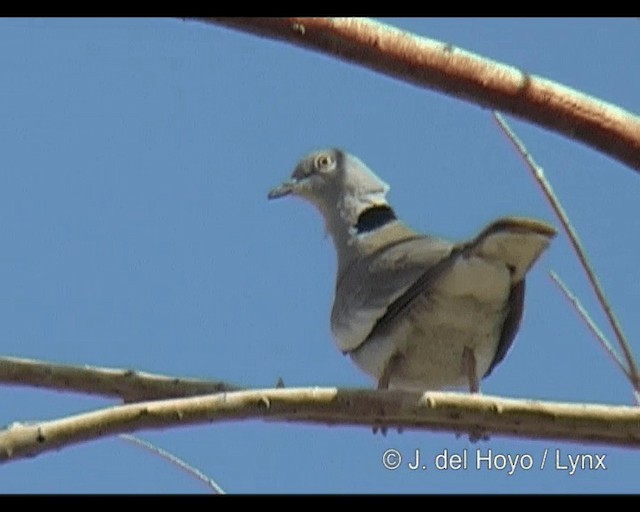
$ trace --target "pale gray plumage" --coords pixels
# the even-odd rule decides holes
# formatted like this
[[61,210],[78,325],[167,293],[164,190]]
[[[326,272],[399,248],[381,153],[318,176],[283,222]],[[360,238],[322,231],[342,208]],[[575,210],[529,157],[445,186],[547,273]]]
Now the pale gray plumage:
[[350,356],[360,368],[377,379],[379,388],[393,387],[414,390],[437,389],[467,385],[471,391],[479,391],[479,380],[488,375],[505,356],[518,329],[523,307],[525,275],[556,234],[554,228],[543,222],[521,218],[506,218],[495,221],[470,242],[454,243],[418,233],[396,218],[386,199],[389,187],[355,157],[336,148],[311,153],[298,163],[290,180],[269,192],[270,199],[292,194],[310,201],[323,215],[337,253],[337,275],[335,295],[331,316],[331,328],[339,348]]

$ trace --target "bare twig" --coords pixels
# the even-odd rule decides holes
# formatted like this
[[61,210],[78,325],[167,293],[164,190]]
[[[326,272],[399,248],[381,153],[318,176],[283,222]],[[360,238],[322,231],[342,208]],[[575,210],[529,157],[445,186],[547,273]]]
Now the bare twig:
[[423,394],[399,391],[352,390],[331,388],[291,388],[250,390],[187,398],[122,405],[37,424],[14,424],[0,433],[0,462],[33,456],[70,445],[127,432],[234,420],[253,419],[334,425],[382,426],[439,431],[475,432],[479,429],[495,435],[585,443],[597,443],[640,448],[640,407],[543,402],[458,393],[428,392]]
[[524,145],[511,129],[499,113],[494,112],[494,117],[502,130],[523,158],[535,179],[542,190],[568,236],[581,264],[614,332],[628,366],[628,373],[632,386],[636,392],[640,392],[640,378],[637,366],[631,348],[613,311],[607,299],[596,275],[587,259],[586,252],[581,243],[576,231],[574,230],[568,217],[549,182],[544,175],[542,168],[537,164]]
[[84,366],[72,366],[28,359],[8,357],[0,357],[0,384],[36,387],[68,392],[73,392],[119,398],[126,402],[194,396],[224,391],[240,390],[244,388],[223,382],[165,376],[130,370]]
[[630,381],[632,378],[624,363],[604,334],[598,327],[589,314],[584,308],[578,299],[568,288],[555,272],[551,271],[550,275],[552,279],[560,289],[565,296],[572,304],[574,308],[578,313],[604,349],[617,365]]
[[150,451],[150,452],[167,460],[181,469],[187,472],[189,475],[194,476],[217,494],[225,494],[225,491],[212,479],[200,471],[173,454],[153,444],[132,435],[126,434],[121,434],[119,438]]
[[636,170],[640,170],[640,117],[611,104],[551,81],[477,55],[448,44],[418,36],[372,20],[357,18],[195,18],[201,21],[213,23],[302,46],[363,66],[416,85],[432,89],[514,115],[583,142],[625,163]]
[[[622,372],[626,375],[630,382],[633,384],[632,378],[624,363],[604,334],[595,323],[589,314],[582,305],[578,299],[568,288],[555,272],[551,271],[550,275],[552,279],[558,286],[567,299],[571,302],[574,308],[578,313],[604,349],[607,353],[614,361]],[[634,388],[634,398],[637,405],[640,405],[640,392]]]

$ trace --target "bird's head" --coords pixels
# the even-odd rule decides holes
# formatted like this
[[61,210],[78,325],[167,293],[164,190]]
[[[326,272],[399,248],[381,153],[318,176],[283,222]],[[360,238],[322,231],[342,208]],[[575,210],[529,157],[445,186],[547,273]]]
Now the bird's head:
[[386,198],[389,186],[379,178],[358,158],[339,149],[333,148],[312,152],[299,162],[292,173],[291,178],[269,192],[269,200],[291,195],[300,197],[310,202],[319,210],[327,222],[327,226],[330,231],[343,228],[354,229],[363,213],[373,208],[389,208]]

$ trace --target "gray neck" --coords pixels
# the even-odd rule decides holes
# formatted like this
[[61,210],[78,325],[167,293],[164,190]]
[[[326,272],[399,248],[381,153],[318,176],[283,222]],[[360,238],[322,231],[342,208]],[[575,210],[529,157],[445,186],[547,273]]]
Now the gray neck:
[[326,218],[326,229],[331,235],[336,252],[337,258],[338,274],[340,274],[353,260],[361,255],[360,246],[358,242],[354,226],[351,222],[347,222],[344,218],[338,215],[333,215]]
[[382,245],[399,237],[413,236],[414,232],[398,221],[393,210],[388,204],[384,203],[369,207],[361,211],[358,216],[349,216],[335,215],[325,216],[326,222],[326,228],[332,237],[337,256],[338,270],[339,275],[357,258],[365,256],[373,250],[377,250]]

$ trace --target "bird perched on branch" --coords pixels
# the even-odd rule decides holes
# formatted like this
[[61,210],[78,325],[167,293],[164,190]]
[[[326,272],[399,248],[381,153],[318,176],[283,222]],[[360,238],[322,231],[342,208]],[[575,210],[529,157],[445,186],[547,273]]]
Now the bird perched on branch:
[[331,329],[338,347],[364,371],[376,379],[379,389],[395,388],[420,391],[466,386],[472,392],[479,392],[481,379],[489,375],[505,356],[513,342],[523,313],[526,273],[549,245],[556,232],[552,226],[534,219],[509,217],[495,220],[470,241],[455,243],[416,232],[396,217],[386,198],[389,187],[356,157],[338,149],[329,149],[311,153],[299,162],[290,179],[269,192],[270,199],[291,195],[303,198],[315,206],[323,216],[337,253],[337,278],[331,318]]

